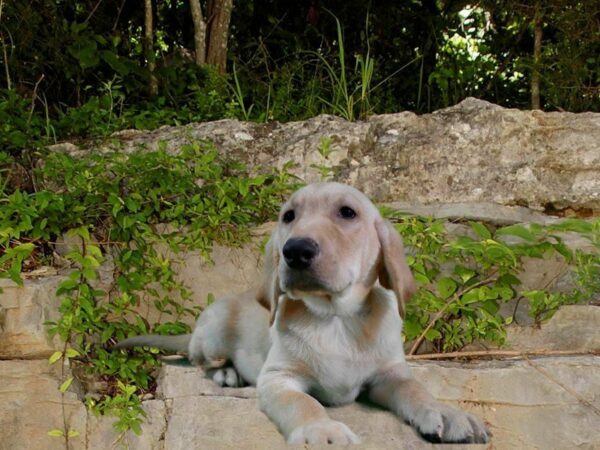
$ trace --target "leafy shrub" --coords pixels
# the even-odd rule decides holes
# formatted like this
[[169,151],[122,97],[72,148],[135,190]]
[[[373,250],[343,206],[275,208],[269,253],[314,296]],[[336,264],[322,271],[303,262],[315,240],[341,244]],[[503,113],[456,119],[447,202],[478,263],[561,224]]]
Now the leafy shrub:
[[[57,293],[61,298],[60,320],[48,324],[51,335],[58,334],[65,343],[65,350],[53,359],[71,358],[78,368],[108,382],[108,389],[99,403],[93,403],[102,411],[120,411],[119,427],[136,427],[136,420],[130,416],[130,408],[119,409],[114,405],[127,404],[134,407],[131,389],[142,393],[152,388],[152,371],[158,366],[154,355],[146,351],[134,351],[133,356],[107,350],[109,345],[130,335],[153,332],[174,334],[189,331],[184,319],[200,312],[189,304],[190,291],[177,277],[174,266],[181,251],[196,251],[208,259],[211,246],[216,242],[238,245],[249,237],[249,226],[267,221],[275,214],[283,197],[293,184],[286,171],[251,175],[242,164],[222,159],[211,144],[191,141],[172,155],[163,147],[155,151],[91,153],[80,159],[61,152],[49,153],[37,172],[38,188],[36,192],[3,192],[0,213],[0,274],[21,283],[20,274],[22,264],[34,251],[51,254],[50,244],[67,231],[82,244],[66,255],[74,268],[67,279],[60,284]],[[98,269],[106,258],[114,258],[116,287],[110,295],[98,289]],[[150,305],[162,314],[161,323],[151,323],[135,311]],[[68,434],[70,430],[63,430],[61,436]],[[113,394],[122,398],[115,401]]]
[[8,90],[4,89],[0,91],[0,152],[5,152],[11,154],[17,154],[21,149],[28,148],[37,147],[42,140],[52,134],[52,130],[47,124],[42,117],[32,111],[32,103],[18,94],[13,90]]
[[[492,230],[479,222],[470,222],[471,236],[464,235],[449,237],[442,221],[429,218],[402,216],[388,210],[387,214],[399,221],[396,226],[404,238],[405,244],[415,250],[408,260],[420,289],[408,305],[404,331],[407,341],[415,341],[412,351],[416,351],[422,340],[430,341],[439,352],[456,351],[473,342],[486,341],[502,344],[505,338],[505,326],[513,321],[513,317],[502,314],[500,305],[513,300],[528,299],[529,313],[537,322],[551,317],[560,305],[577,303],[588,300],[600,289],[600,219],[594,222],[572,219],[553,225],[544,226],[533,224],[528,226],[512,225]],[[535,291],[524,291],[520,286],[519,274],[525,258],[543,258],[559,255],[572,270],[575,286],[571,292],[552,292],[547,285]],[[574,232],[586,237],[599,251],[587,253],[580,250],[571,250],[564,243],[561,233]]]

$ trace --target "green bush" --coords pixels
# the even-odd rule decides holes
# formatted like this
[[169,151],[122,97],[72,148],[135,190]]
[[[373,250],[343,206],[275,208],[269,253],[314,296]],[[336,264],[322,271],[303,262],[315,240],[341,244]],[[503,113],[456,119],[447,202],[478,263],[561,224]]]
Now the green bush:
[[[552,316],[560,305],[585,302],[600,290],[600,219],[593,222],[574,219],[564,221],[558,224],[545,226],[534,224],[528,226],[512,225],[494,229],[477,222],[469,222],[472,237],[465,235],[449,238],[441,220],[400,215],[389,210],[388,215],[398,221],[397,228],[414,253],[407,259],[420,289],[408,305],[404,331],[407,341],[417,341],[411,350],[416,352],[422,340],[430,341],[439,352],[456,351],[474,342],[491,342],[502,345],[505,338],[505,326],[513,321],[513,316],[501,313],[500,304],[527,299],[530,314],[537,323]],[[519,277],[525,258],[544,258],[553,256],[561,257],[572,272],[575,286],[570,292],[554,292],[551,286],[542,286],[536,291],[523,291]],[[580,250],[571,250],[564,243],[560,233],[577,233],[588,239],[597,250],[587,253]]]
[[[111,344],[128,336],[146,333],[182,333],[189,330],[183,319],[197,316],[199,309],[189,304],[190,291],[177,277],[173,267],[182,251],[196,251],[207,259],[214,243],[238,245],[248,239],[250,226],[265,222],[274,216],[282,200],[293,184],[286,171],[250,174],[243,165],[222,158],[209,143],[191,142],[172,154],[163,147],[155,151],[137,151],[127,155],[117,150],[105,153],[91,152],[85,157],[77,158],[58,152],[48,154],[37,172],[38,190],[30,193],[19,190],[2,193],[0,213],[0,275],[21,283],[22,263],[29,258],[52,257],[51,243],[67,232],[81,242],[81,246],[65,255],[74,268],[56,291],[61,299],[60,320],[48,324],[51,335],[58,334],[65,343],[65,350],[52,359],[73,358],[76,367],[108,382],[108,389],[99,402],[91,401],[102,411],[113,411],[116,404],[126,403],[133,407],[131,389],[141,394],[152,388],[152,372],[157,366],[155,354],[137,350],[131,355],[107,350]],[[116,287],[110,294],[97,289],[98,269],[106,258],[114,258]],[[135,311],[151,307],[159,311],[163,319],[158,323],[151,323]],[[120,416],[119,427],[137,427],[135,417],[130,417],[130,408],[118,409]],[[113,395],[122,396],[116,401]],[[70,431],[63,430],[61,437]]]

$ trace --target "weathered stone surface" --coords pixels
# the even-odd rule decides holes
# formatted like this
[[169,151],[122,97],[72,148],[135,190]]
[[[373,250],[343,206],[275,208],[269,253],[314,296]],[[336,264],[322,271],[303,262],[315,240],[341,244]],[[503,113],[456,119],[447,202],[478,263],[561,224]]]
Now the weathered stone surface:
[[446,401],[456,402],[483,416],[489,424],[493,435],[493,448],[503,449],[526,448],[553,449],[594,448],[600,447],[600,416],[589,406],[582,403],[570,392],[559,385],[562,384],[596,407],[600,407],[600,378],[592,374],[600,373],[600,357],[572,357],[568,358],[551,358],[512,362],[502,361],[480,363],[469,366],[449,363],[423,363],[414,367],[415,376],[422,381],[435,396]]
[[[56,365],[50,366],[46,360],[26,361],[22,360],[0,361],[0,450],[65,450],[65,440],[61,437],[50,437],[47,432],[53,429],[64,429],[63,413],[59,389],[60,383],[60,367]],[[87,415],[85,407],[77,395],[67,390],[64,397],[64,416],[69,429],[81,433],[76,437],[70,437],[69,442],[69,449],[86,449],[86,427]]]
[[56,320],[59,316],[58,308],[60,304],[54,293],[62,277],[54,276],[36,280],[26,281],[22,288],[11,281],[4,279],[0,279],[0,287],[3,291],[0,295],[0,359],[19,358],[42,358],[48,356],[62,345],[57,337],[50,341],[44,322]]
[[[323,115],[301,122],[258,124],[228,120],[177,127],[163,127],[152,132],[127,130],[113,135],[124,152],[139,148],[156,149],[161,141],[165,141],[167,149],[173,151],[190,139],[211,139],[222,154],[242,160],[253,166],[282,167],[288,161],[296,162],[294,173],[309,183],[320,178],[318,165],[331,168],[337,180],[351,183],[378,202],[397,201],[420,203],[490,202],[505,205],[526,205],[539,210],[585,209],[600,212],[600,114],[526,111],[503,108],[484,101],[469,98],[455,106],[420,116],[410,112],[373,116],[366,122],[348,122],[339,118]],[[319,151],[324,139],[331,139],[330,155],[325,159]],[[54,147],[73,152],[72,146],[66,148]]]
[[[600,445],[600,416],[557,383],[563,384],[594,405],[600,408],[600,378],[594,376],[600,369],[600,357],[538,358],[531,361],[499,361],[467,364],[449,363],[413,363],[413,373],[437,398],[470,411],[484,418],[494,435],[490,448],[501,449],[528,448],[552,449],[595,448]],[[185,387],[187,383],[199,385],[192,378],[204,376],[199,369],[174,367],[164,369],[160,382],[163,394],[172,393],[169,389],[181,389],[186,395],[168,401],[170,414],[165,439],[165,449],[231,449],[236,448],[265,449],[284,448],[284,443],[274,427],[257,409],[256,400],[216,396],[219,388],[192,389]],[[438,448],[422,441],[409,426],[402,423],[389,412],[361,404],[355,404],[340,408],[329,408],[330,416],[350,426],[364,441],[357,449],[415,448]],[[439,446],[439,448],[464,448],[460,446]]]
[[87,444],[86,449],[91,450],[122,449],[137,450],[159,450],[168,449],[164,444],[164,436],[166,431],[167,421],[167,410],[164,402],[159,400],[150,400],[143,403],[143,408],[146,415],[141,426],[141,434],[137,435],[130,430],[121,435],[117,435],[113,426],[114,417],[104,416],[96,416],[88,411]]
[[[600,356],[533,359],[529,361],[497,361],[473,363],[427,362],[412,364],[415,376],[440,400],[466,409],[484,418],[494,435],[490,445],[469,448],[512,449],[516,448],[569,449],[575,448],[592,449],[600,447],[600,417],[593,408],[600,408]],[[120,437],[112,427],[113,417],[98,417],[86,412],[83,405],[74,393],[67,392],[65,405],[69,427],[80,432],[80,436],[71,439],[70,448],[101,450],[112,448],[165,449],[271,449],[286,448],[283,439],[272,423],[258,410],[255,398],[239,398],[235,389],[224,389],[208,385],[200,368],[164,367],[159,382],[159,399],[143,402],[147,417],[141,437],[129,432]],[[47,436],[47,430],[63,427],[57,368],[44,361],[0,361],[0,375],[3,381],[0,391],[4,405],[0,412],[0,449],[64,449],[64,440]],[[331,417],[347,424],[362,438],[363,443],[355,448],[368,450],[395,448],[420,449],[432,448],[459,449],[464,446],[433,446],[422,441],[411,428],[386,411],[362,404],[355,404],[328,410]],[[243,388],[244,396],[253,397],[255,388]]]
[[[242,292],[257,286],[261,278],[262,264],[261,246],[266,240],[275,223],[267,223],[251,230],[251,240],[237,247],[229,247],[221,245],[215,245],[210,254],[210,260],[205,259],[198,251],[191,251],[175,254],[163,246],[157,248],[164,256],[174,262],[173,268],[177,277],[190,291],[190,298],[186,304],[187,307],[205,307],[208,302],[209,294],[217,299],[224,296]],[[138,310],[148,322],[164,321],[174,318],[166,314],[161,314],[155,309],[152,301],[145,301],[140,303]],[[177,318],[191,325],[195,322],[192,316]],[[160,291],[158,284],[152,287]]]
[[157,381],[158,385],[157,390],[157,397],[164,399],[170,399],[195,396],[223,396],[239,398],[256,398],[256,391],[253,387],[235,388],[224,388],[219,386],[206,376],[203,371],[196,367],[184,367],[165,364],[161,369]]
[[519,206],[508,206],[487,202],[456,203],[442,204],[438,203],[422,204],[418,204],[406,202],[388,202],[385,206],[404,212],[419,216],[432,217],[439,219],[457,220],[471,220],[480,221],[500,226],[509,225],[519,223],[536,223],[544,225],[557,222],[559,218],[549,215],[543,214],[525,207]]
[[507,337],[506,348],[524,351],[545,349],[550,350],[589,351],[600,351],[600,306],[592,305],[567,305],[561,307],[548,322],[544,323],[541,327],[529,326],[512,326],[507,328]]
[[273,223],[268,223],[253,230],[253,237],[251,241],[237,248],[228,247],[219,245],[215,246],[211,254],[212,263],[205,261],[199,254],[191,252],[180,255],[181,264],[176,266],[179,278],[192,290],[191,302],[195,305],[206,306],[208,294],[213,294],[216,298],[238,292],[242,292],[256,286],[260,279],[262,268],[262,256],[260,251],[261,245],[270,233],[274,225]]
[[168,427],[165,436],[165,448],[172,450],[202,450],[206,449],[225,450],[235,450],[243,448],[251,450],[274,449],[283,447],[284,441],[277,430],[263,414],[258,411],[255,400],[249,400],[227,397],[181,397],[169,401],[169,409],[170,413]]

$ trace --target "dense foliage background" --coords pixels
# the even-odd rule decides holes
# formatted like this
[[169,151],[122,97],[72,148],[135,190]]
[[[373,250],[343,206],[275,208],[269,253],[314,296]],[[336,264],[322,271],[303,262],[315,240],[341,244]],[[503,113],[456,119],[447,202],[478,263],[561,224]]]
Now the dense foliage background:
[[[160,125],[232,117],[255,120],[299,120],[325,111],[354,119],[372,113],[406,111],[427,112],[456,103],[470,95],[511,107],[530,108],[533,90],[538,90],[542,110],[600,111],[600,3],[596,0],[507,0],[470,2],[459,0],[360,1],[308,0],[293,2],[277,0],[225,1],[172,0],[139,2],[128,0],[0,0],[0,150],[23,148],[42,137],[51,141],[73,136],[102,135],[123,127],[152,128]],[[191,6],[199,7],[207,46],[198,52]]]

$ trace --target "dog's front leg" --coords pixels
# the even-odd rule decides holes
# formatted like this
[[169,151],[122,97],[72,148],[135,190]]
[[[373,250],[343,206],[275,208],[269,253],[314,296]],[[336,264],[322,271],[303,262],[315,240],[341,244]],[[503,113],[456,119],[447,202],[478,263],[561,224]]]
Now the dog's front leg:
[[259,407],[278,427],[290,444],[336,444],[343,445],[360,442],[359,438],[344,424],[329,418],[324,408],[317,400],[306,393],[306,387],[301,380],[294,378],[288,371],[266,370],[260,376],[258,382],[258,393]]
[[414,427],[426,439],[432,442],[480,443],[489,442],[490,433],[480,419],[459,409],[451,407],[434,399],[421,384],[412,377],[409,367],[404,363],[400,363],[390,369],[386,370],[374,378],[370,384],[369,397],[372,401],[392,411]]

